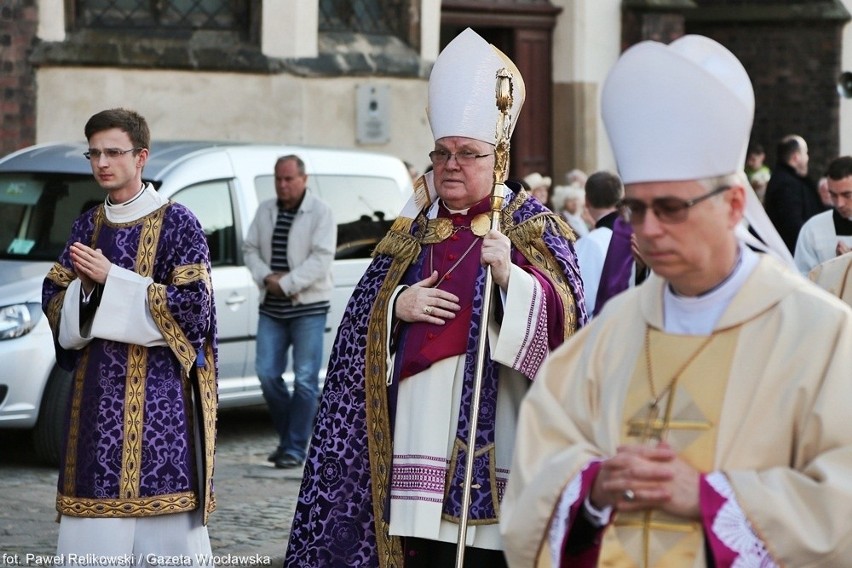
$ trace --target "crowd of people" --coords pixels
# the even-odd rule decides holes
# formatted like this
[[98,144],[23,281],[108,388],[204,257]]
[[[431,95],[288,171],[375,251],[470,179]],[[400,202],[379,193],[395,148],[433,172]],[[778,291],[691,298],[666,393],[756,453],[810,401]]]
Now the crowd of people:
[[[766,153],[762,145],[753,141],[749,143],[742,172],[778,235],[790,253],[780,252],[787,260],[792,260],[802,274],[816,280],[817,276],[812,274],[821,264],[852,252],[852,156],[840,156],[830,161],[824,174],[817,181],[810,176],[808,144],[801,136],[792,134],[782,137],[777,146],[777,161],[773,170],[765,163]],[[624,232],[630,238],[633,231],[627,226],[619,223],[617,211],[621,203],[601,205],[597,181],[606,178],[620,181],[617,173],[601,171],[588,176],[576,169],[565,175],[569,184],[551,187],[551,179],[536,172],[524,177],[525,186],[538,199],[564,218],[574,233],[589,314],[596,314],[611,295],[605,292],[600,307],[595,303],[602,279],[605,287],[611,284],[612,274],[601,269],[607,252],[612,254],[612,262],[628,265],[632,275],[625,279],[624,273],[627,269],[622,266],[616,291],[621,291],[642,281],[647,274],[647,266],[634,246],[630,255],[626,254]],[[598,212],[601,206],[613,215],[602,219]],[[837,269],[849,263],[848,258],[831,264]],[[827,272],[820,268],[820,279],[825,279]],[[760,248],[767,243],[751,242]],[[610,240],[615,228],[616,240]]]
[[[618,171],[571,172],[562,186],[540,172],[507,181],[508,144],[525,99],[524,80],[510,59],[468,28],[444,48],[430,72],[427,113],[434,140],[427,173],[412,172],[415,192],[379,245],[339,324],[321,396],[317,386],[336,230],[328,206],[306,190],[307,171],[298,155],[283,156],[274,165],[276,197],[260,205],[242,249],[261,294],[256,367],[279,440],[268,459],[278,468],[305,468],[284,562],[288,568],[401,567],[620,567],[847,566],[852,550],[852,436],[843,409],[852,396],[852,276],[852,157],[837,157],[826,170],[827,211],[808,175],[808,147],[800,135],[783,137],[772,173],[762,163],[763,149],[749,143],[755,99],[747,72],[731,52],[710,38],[689,34],[670,44],[644,41],[623,52],[603,84],[601,110]],[[106,192],[105,201],[76,220],[68,245],[44,281],[43,306],[53,329],[58,361],[75,375],[69,406],[70,425],[57,498],[60,555],[130,555],[200,559],[211,552],[205,523],[215,508],[212,479],[215,442],[217,339],[209,257],[203,230],[189,209],[163,199],[141,177],[151,137],[144,119],[133,111],[114,109],[95,114],[85,127],[92,173]],[[280,380],[291,349],[296,377],[292,395]]]

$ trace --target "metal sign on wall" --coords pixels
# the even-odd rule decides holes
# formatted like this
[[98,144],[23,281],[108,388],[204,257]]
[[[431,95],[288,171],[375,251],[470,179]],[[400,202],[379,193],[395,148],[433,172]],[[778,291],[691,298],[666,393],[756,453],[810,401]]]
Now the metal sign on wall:
[[390,140],[390,90],[388,85],[362,84],[357,86],[356,97],[356,119],[357,125],[356,132],[358,144],[387,144]]

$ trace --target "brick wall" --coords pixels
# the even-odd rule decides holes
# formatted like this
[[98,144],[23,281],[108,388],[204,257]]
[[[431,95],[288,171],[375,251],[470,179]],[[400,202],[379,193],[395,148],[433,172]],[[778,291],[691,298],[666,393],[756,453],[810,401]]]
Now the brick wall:
[[36,111],[34,70],[29,62],[29,55],[35,42],[37,23],[37,13],[36,0],[3,0],[0,4],[0,157],[35,142],[35,127]]

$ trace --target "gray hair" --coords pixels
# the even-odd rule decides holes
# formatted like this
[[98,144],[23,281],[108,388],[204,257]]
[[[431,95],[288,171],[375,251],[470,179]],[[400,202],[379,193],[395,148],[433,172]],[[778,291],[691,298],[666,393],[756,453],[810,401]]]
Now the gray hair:
[[742,171],[730,174],[705,178],[698,180],[698,183],[702,185],[707,191],[712,191],[723,186],[734,186],[751,187]]

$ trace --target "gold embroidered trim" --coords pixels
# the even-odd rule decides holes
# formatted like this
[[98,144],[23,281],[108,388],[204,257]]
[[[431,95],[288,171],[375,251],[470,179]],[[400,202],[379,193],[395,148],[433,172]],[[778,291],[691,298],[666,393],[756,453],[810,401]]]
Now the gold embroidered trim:
[[58,262],[53,264],[45,278],[55,283],[58,287],[67,288],[70,283],[77,278],[76,273],[72,270],[64,266]]
[[[514,200],[511,201],[501,210],[503,215],[504,219],[508,219],[511,224],[512,216],[531,195],[522,188],[517,194]],[[501,221],[501,226],[503,225]]]
[[145,412],[144,404],[147,367],[147,350],[144,346],[130,344],[128,348],[128,363],[125,392],[122,461],[122,467],[119,485],[119,493],[123,499],[133,499],[139,496],[141,483],[142,437]]
[[69,428],[66,443],[66,458],[64,466],[64,491],[69,494],[74,492],[76,476],[76,462],[80,428],[80,416],[82,396],[89,356],[89,348],[85,347],[83,351],[79,362],[75,370],[73,378]]
[[510,239],[513,244],[533,266],[546,273],[549,278],[554,284],[555,289],[562,303],[564,316],[564,338],[566,339],[575,333],[577,329],[576,304],[570,286],[557,261],[542,239],[546,229],[564,238],[573,239],[570,229],[558,216],[551,213],[542,213],[515,225],[509,212],[510,208],[517,208],[513,202],[503,210],[501,226],[504,234]]
[[394,258],[374,303],[368,326],[365,378],[367,430],[372,489],[372,498],[378,557],[380,568],[401,568],[403,564],[402,544],[399,537],[389,535],[389,523],[385,520],[384,507],[388,500],[392,453],[392,435],[387,407],[386,362],[387,311],[392,294],[408,267],[420,255],[421,247],[414,236],[390,232],[381,242],[376,250]]
[[143,225],[140,236],[137,254],[135,272],[144,277],[152,277],[155,265],[155,261],[161,232],[163,227],[163,219],[169,204],[167,204],[143,218]]
[[198,504],[198,499],[195,492],[183,492],[183,493],[128,499],[96,498],[88,498],[68,497],[61,494],[57,496],[56,503],[57,510],[60,514],[75,517],[98,518],[114,518],[147,517],[197,510]]
[[152,283],[148,288],[149,310],[155,323],[162,333],[170,348],[181,364],[184,374],[188,375],[196,360],[196,353],[191,343],[176,321],[167,304],[167,287],[163,284]]
[[66,290],[63,290],[56,293],[49,301],[46,312],[46,316],[48,319],[54,341],[58,339],[62,305],[63,305],[66,292]]
[[91,248],[96,248],[96,245],[99,234],[103,224],[106,220],[105,213],[105,208],[102,202],[97,208],[94,214],[93,223],[94,221],[94,227],[90,244]]
[[57,262],[51,268],[46,276],[46,281],[47,279],[63,289],[59,291],[49,300],[45,314],[48,320],[54,341],[58,338],[61,309],[64,302],[64,298],[67,288],[76,277],[74,272]]
[[202,416],[201,420],[204,464],[203,495],[204,500],[203,523],[207,524],[208,517],[216,508],[215,496],[213,492],[213,482],[216,430],[218,399],[216,376],[214,364],[215,360],[211,337],[204,346],[206,364],[204,368],[196,367],[199,396],[199,404]]
[[[498,516],[500,503],[498,493],[496,475],[496,463],[495,444],[491,443],[475,451],[475,458],[487,453],[489,456],[489,481],[491,489],[491,497],[495,512]],[[459,452],[467,448],[467,444],[456,438],[454,444],[448,469],[444,493],[444,502],[447,499],[450,488],[450,483],[455,477],[456,470],[459,466]],[[474,525],[490,525],[498,523],[498,517],[482,519],[470,519],[467,524]],[[454,522],[458,524],[461,519],[457,516],[442,513],[442,519]]]
[[613,522],[615,526],[637,528],[647,528],[655,530],[689,533],[694,533],[699,531],[701,526],[700,523],[692,521],[680,521],[674,520],[666,522],[653,520],[647,521],[643,518],[627,518],[623,513],[620,517],[616,517]]
[[204,263],[196,263],[175,268],[170,278],[170,283],[177,286],[185,285],[197,281],[203,281],[208,292],[212,290],[211,278]]

